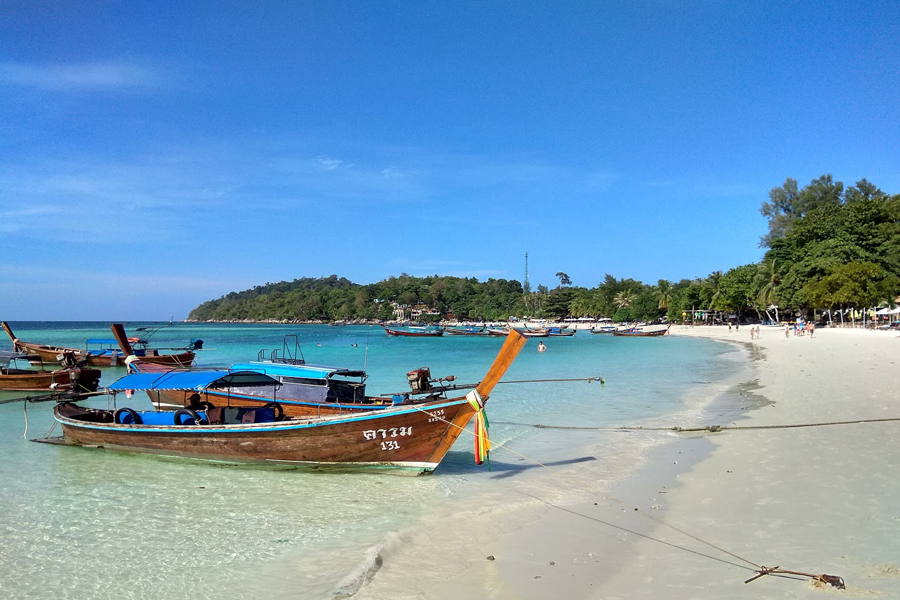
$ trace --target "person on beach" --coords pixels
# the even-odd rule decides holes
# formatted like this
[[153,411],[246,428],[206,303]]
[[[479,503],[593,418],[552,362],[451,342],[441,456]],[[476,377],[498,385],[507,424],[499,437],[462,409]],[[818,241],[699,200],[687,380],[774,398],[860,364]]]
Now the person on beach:
[[751,337],[751,341],[753,341],[755,338],[755,329],[752,327],[751,326],[750,333]]
[[546,347],[542,341],[540,341],[538,347],[538,352],[544,352],[546,349]]
[[760,331],[761,333],[760,327],[758,324],[756,327],[756,338],[757,340],[760,339]]
[[785,324],[784,330],[786,339],[787,338],[789,338],[790,334],[790,326],[787,324]]
[[728,324],[728,328],[730,334],[732,331],[732,326],[730,322]]

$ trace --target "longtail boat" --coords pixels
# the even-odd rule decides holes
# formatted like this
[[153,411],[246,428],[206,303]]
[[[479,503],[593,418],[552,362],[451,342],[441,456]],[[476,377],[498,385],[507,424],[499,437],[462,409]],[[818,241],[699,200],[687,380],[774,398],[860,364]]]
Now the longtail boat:
[[624,329],[618,329],[612,332],[614,336],[623,337],[657,337],[665,335],[669,329],[669,325],[663,325],[659,326],[641,326],[631,327]]
[[514,328],[515,332],[516,331],[525,337],[549,337],[550,334],[546,328],[527,328]]
[[616,330],[616,326],[610,325],[604,325],[595,327],[590,330],[590,334],[611,334]]
[[467,326],[463,327],[449,327],[444,331],[449,335],[485,336],[490,334],[488,332],[484,327]]
[[[130,373],[156,373],[155,378],[136,379],[134,384],[123,384],[125,389],[139,389],[146,392],[156,409],[168,410],[205,404],[216,406],[256,406],[278,400],[283,406],[287,416],[342,414],[353,411],[382,408],[395,403],[391,398],[369,398],[365,392],[366,371],[307,364],[300,349],[297,336],[292,334],[284,336],[282,351],[274,350],[269,354],[261,349],[256,361],[234,364],[228,370],[234,372],[258,372],[277,380],[278,386],[243,385],[240,381],[215,382],[197,389],[192,385],[185,388],[182,382],[190,380],[177,375],[177,369],[144,361],[139,357],[134,356],[121,324],[112,324],[111,329],[122,351],[129,356],[126,361]],[[293,341],[293,348],[288,344]]]
[[[13,342],[14,350],[38,356],[43,363],[55,363],[60,361],[59,357],[68,354],[74,356],[77,362],[93,366],[122,366],[125,356],[114,349],[103,347],[91,351],[87,346],[83,349],[78,349],[21,341],[15,336],[7,322],[3,321],[0,324]],[[175,366],[187,366],[191,364],[195,356],[193,349],[174,349],[181,351],[170,354],[161,354],[159,349],[154,349],[147,347],[146,340],[137,339],[136,344],[140,346],[134,350],[135,354],[140,356],[143,361]],[[91,339],[90,342],[102,345],[103,343],[112,344],[114,340],[103,340]]]
[[[58,403],[53,414],[62,427],[63,437],[34,440],[52,443],[233,463],[251,463],[300,467],[320,470],[341,469],[372,471],[393,470],[413,474],[432,473],[469,422],[475,417],[476,439],[476,461],[484,460],[489,445],[483,408],[491,391],[512,363],[526,341],[521,335],[511,331],[484,379],[466,395],[357,414],[306,418],[280,416],[277,405],[230,413],[223,409],[202,411],[144,412],[123,408],[114,411],[81,407],[72,403]],[[265,381],[266,375],[254,373],[253,377],[263,385],[275,384]]]
[[554,326],[550,326],[546,328],[546,330],[549,337],[570,337],[575,335],[576,331],[573,329]]
[[39,369],[30,368],[31,363],[40,363],[40,357],[24,353],[5,351],[0,351],[0,391],[28,391],[93,392],[97,390],[101,374],[99,370],[74,366],[74,360],[69,356],[69,366],[59,369],[47,370],[41,365]]
[[444,335],[444,329],[438,326],[420,327],[412,326],[401,328],[383,326],[387,335],[394,337],[438,337]]

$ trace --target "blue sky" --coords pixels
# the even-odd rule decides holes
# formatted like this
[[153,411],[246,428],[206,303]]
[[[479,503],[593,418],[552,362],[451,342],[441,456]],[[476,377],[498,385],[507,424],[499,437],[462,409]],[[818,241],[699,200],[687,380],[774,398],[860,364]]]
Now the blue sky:
[[688,1],[554,2],[41,2],[9,0],[0,6],[0,317],[9,320],[124,320],[184,318],[198,303],[260,283],[336,274],[364,284],[403,273],[524,279],[524,252],[528,251],[531,284],[556,285],[555,272],[566,271],[576,285],[594,287],[608,274],[645,281],[699,277],[761,259],[758,240],[767,227],[758,210],[770,190],[792,176],[803,185],[826,172],[849,185],[865,177],[888,193],[900,193],[900,6],[899,2],[692,2]]

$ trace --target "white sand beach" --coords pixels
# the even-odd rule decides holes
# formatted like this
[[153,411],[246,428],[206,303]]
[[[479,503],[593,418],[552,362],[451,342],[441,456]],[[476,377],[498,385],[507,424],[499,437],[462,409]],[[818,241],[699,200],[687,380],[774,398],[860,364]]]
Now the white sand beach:
[[[426,587],[411,585],[409,595],[397,594],[398,584],[411,573],[391,560],[360,596],[365,598],[402,597],[446,600],[468,598],[520,599],[737,598],[813,598],[828,595],[852,598],[900,598],[900,443],[900,420],[787,428],[777,426],[900,418],[900,336],[896,333],[842,329],[820,329],[811,337],[786,337],[782,328],[762,328],[761,339],[751,341],[749,327],[730,332],[726,327],[672,327],[672,335],[701,336],[744,345],[752,350],[751,385],[746,389],[746,411],[740,411],[741,418],[719,423],[726,429],[717,433],[670,433],[672,442],[659,446],[639,473],[591,501],[569,504],[554,498],[554,507],[534,501],[530,517],[505,524],[497,515],[495,527],[471,536],[466,560],[447,566],[441,582]],[[744,584],[755,573],[752,564],[844,578],[845,591],[806,579],[769,576]],[[418,557],[417,563],[441,562],[438,557]]]

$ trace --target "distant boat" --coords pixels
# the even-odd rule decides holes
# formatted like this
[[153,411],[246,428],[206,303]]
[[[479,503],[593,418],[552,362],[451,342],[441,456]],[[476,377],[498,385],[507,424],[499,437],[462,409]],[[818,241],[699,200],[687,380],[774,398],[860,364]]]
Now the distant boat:
[[468,326],[463,327],[449,327],[444,331],[449,335],[457,335],[480,336],[490,335],[484,327]]
[[660,325],[654,326],[636,326],[623,329],[618,329],[612,333],[614,336],[625,337],[657,337],[665,335],[669,329],[669,325]]
[[574,329],[565,328],[554,326],[550,326],[546,328],[548,336],[553,337],[565,337],[574,336],[576,332]]
[[88,393],[96,391],[102,374],[99,370],[75,366],[74,357],[68,355],[69,366],[63,368],[50,371],[44,369],[42,364],[40,369],[30,368],[32,362],[42,363],[39,356],[16,352],[0,351],[0,391],[51,391]]
[[[0,324],[13,342],[14,350],[38,356],[43,363],[55,363],[59,361],[59,357],[68,354],[74,355],[76,362],[98,367],[109,366],[115,366],[123,364],[125,355],[112,347],[117,340],[89,339],[84,349],[78,349],[21,341],[13,333],[7,322],[3,321]],[[185,366],[190,365],[195,356],[193,349],[202,347],[202,341],[197,340],[191,344],[191,348],[165,349],[182,351],[170,354],[161,354],[159,349],[148,348],[147,340],[133,337],[134,341],[134,354],[139,356],[143,361],[176,366]],[[89,348],[88,343],[97,347]]]
[[515,332],[516,331],[525,337],[549,337],[549,331],[545,328],[514,328]]
[[611,334],[616,331],[617,327],[613,325],[602,325],[591,329],[590,332],[592,334]]
[[397,337],[437,337],[444,335],[444,329],[439,326],[423,326],[391,327],[383,326],[388,336]]
[[[126,407],[110,410],[83,407],[67,402],[56,405],[53,414],[62,427],[62,436],[34,440],[40,442],[231,463],[252,463],[274,466],[303,467],[318,470],[344,469],[368,471],[397,470],[413,474],[430,473],[436,468],[470,421],[476,418],[476,462],[483,460],[488,444],[483,408],[489,394],[518,354],[526,340],[512,331],[483,380],[465,396],[438,399],[428,402],[354,414],[306,418],[292,418],[281,415],[278,405],[232,411],[217,409],[194,411],[186,408],[173,412],[138,411]],[[265,386],[277,383],[274,379],[259,373],[241,374]]]

